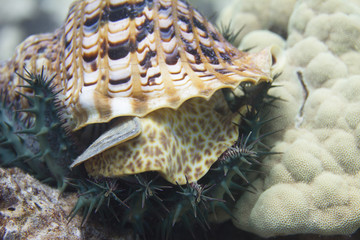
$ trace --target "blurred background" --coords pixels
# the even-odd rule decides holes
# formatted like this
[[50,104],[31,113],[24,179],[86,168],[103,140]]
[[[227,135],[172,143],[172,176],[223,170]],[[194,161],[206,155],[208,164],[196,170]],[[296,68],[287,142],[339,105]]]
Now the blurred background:
[[[69,7],[74,0],[0,0],[0,61],[6,60],[12,56],[17,45],[22,42],[25,38],[33,34],[39,33],[52,32],[63,24],[67,14]],[[208,17],[213,16],[212,20],[215,21],[215,13],[220,11],[225,4],[231,0],[189,0],[195,7]]]
[[5,60],[12,56],[17,45],[23,41],[26,37],[36,33],[52,32],[63,23],[68,11],[68,9],[73,0],[0,0],[0,61]]

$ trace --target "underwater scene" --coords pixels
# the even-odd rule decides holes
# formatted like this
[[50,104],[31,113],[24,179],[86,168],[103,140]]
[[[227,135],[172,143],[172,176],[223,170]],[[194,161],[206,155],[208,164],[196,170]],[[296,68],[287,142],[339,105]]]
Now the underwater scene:
[[360,240],[360,94],[360,0],[59,0],[0,0],[0,239],[119,239],[123,240],[154,239],[183,240],[187,239],[232,240]]

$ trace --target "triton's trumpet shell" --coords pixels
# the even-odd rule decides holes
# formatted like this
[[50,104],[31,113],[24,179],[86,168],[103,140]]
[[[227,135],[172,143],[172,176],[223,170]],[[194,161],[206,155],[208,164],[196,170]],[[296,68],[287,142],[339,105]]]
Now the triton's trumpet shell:
[[[73,165],[86,161],[87,170],[94,175],[118,176],[146,171],[159,171],[171,182],[186,183],[186,177],[191,181],[199,179],[217,158],[236,138],[236,129],[231,123],[233,115],[227,108],[222,95],[213,93],[222,88],[236,88],[243,80],[255,84],[262,82],[270,82],[271,53],[267,50],[256,54],[243,53],[231,46],[203,16],[183,0],[85,0],[75,2],[71,8],[64,26],[52,34],[46,34],[28,37],[18,48],[15,56],[0,68],[0,87],[7,89],[13,99],[18,99],[17,91],[25,91],[16,87],[25,83],[13,72],[23,73],[24,67],[33,72],[38,71],[44,66],[49,74],[56,73],[55,83],[59,92],[59,103],[64,106],[63,119],[70,130],[74,131],[91,124],[108,122],[114,118],[127,119],[135,122],[120,123],[113,129],[123,129],[116,133],[109,131],[104,138],[107,144],[94,143]],[[124,125],[130,128],[124,130]],[[131,116],[137,118],[123,118]]]

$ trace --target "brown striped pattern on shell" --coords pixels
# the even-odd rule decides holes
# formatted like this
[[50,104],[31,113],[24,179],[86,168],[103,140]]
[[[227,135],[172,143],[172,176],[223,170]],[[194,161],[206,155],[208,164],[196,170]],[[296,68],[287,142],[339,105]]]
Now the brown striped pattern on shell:
[[[234,88],[242,81],[249,81],[255,83],[260,80],[270,81],[269,72],[270,55],[263,53],[256,55],[241,52],[229,44],[203,16],[183,0],[86,0],[74,2],[70,10],[65,25],[54,34],[34,36],[26,40],[18,49],[16,56],[8,62],[5,69],[0,70],[0,85],[11,82],[11,90],[23,82],[13,72],[22,73],[22,69],[25,65],[30,71],[39,70],[40,66],[45,65],[50,73],[57,73],[56,82],[58,87],[62,92],[59,99],[66,108],[64,115],[73,130],[92,123],[106,122],[118,116],[143,116],[157,109],[167,107],[176,109],[186,100],[195,97],[209,98],[216,90],[227,87]],[[267,59],[259,62],[258,59]]]
[[57,74],[55,83],[59,83],[62,78],[61,69],[61,65],[60,63],[62,58],[60,45],[63,31],[59,28],[55,33],[34,35],[27,38],[22,44],[18,46],[15,54],[12,59],[4,63],[0,63],[0,90],[6,90],[8,96],[11,101],[16,102],[20,99],[23,108],[27,107],[27,100],[24,98],[20,98],[17,92],[27,93],[25,92],[31,90],[29,89],[17,87],[19,86],[28,84],[15,73],[18,73],[23,76],[27,75],[24,70],[24,67],[31,72],[35,72],[40,73],[41,69],[44,67],[49,74]]

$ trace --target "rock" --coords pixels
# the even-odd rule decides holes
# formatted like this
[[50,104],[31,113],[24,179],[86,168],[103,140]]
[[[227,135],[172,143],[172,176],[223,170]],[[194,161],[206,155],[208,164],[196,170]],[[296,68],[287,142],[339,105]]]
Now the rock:
[[0,169],[0,182],[1,186],[0,193],[0,239],[8,240],[23,239],[33,240],[38,239],[65,239],[69,240],[88,239],[110,239],[129,240],[134,239],[129,235],[120,235],[115,231],[94,221],[86,223],[85,227],[80,227],[82,218],[78,215],[69,223],[67,217],[76,202],[77,198],[76,194],[72,193],[68,193],[61,195],[59,191],[41,183],[37,180],[17,169]]

